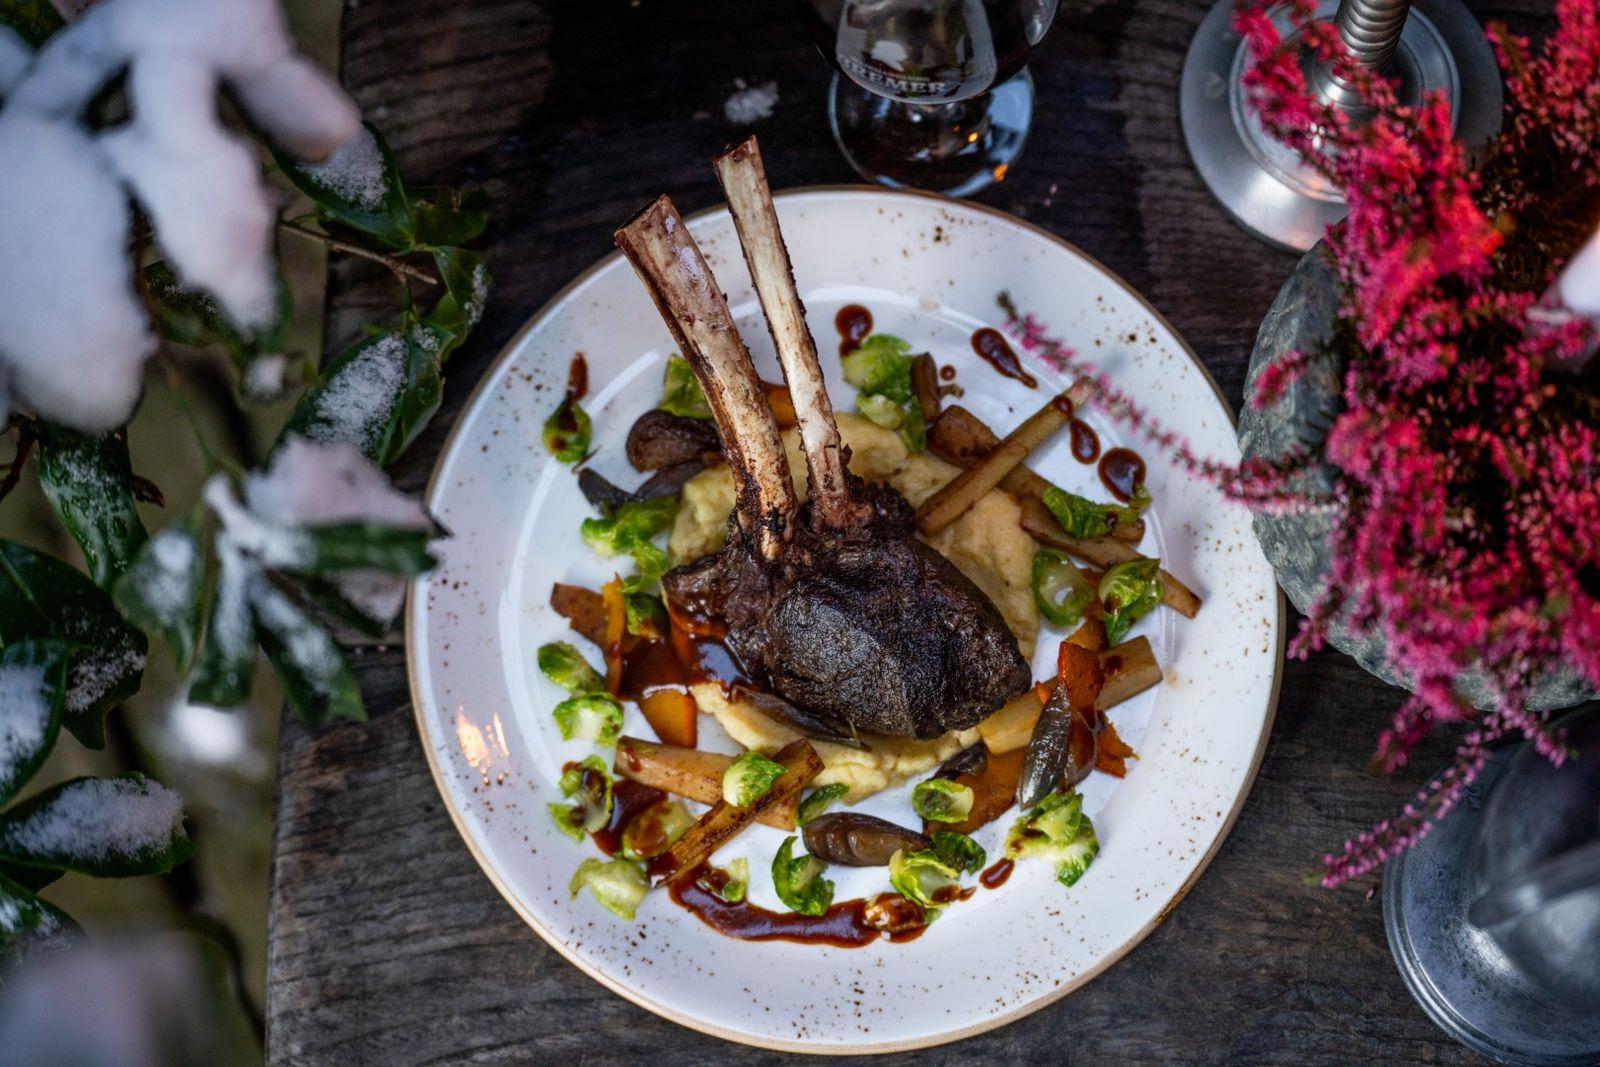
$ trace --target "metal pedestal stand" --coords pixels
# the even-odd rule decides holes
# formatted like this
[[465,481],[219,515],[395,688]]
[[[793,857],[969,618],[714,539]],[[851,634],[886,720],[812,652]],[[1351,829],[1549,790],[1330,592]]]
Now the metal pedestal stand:
[[[1297,154],[1266,133],[1250,106],[1241,80],[1249,59],[1244,41],[1228,27],[1235,0],[1220,0],[1203,21],[1187,53],[1181,81],[1180,115],[1187,147],[1205,183],[1226,210],[1242,226],[1265,241],[1287,250],[1306,251],[1347,211],[1340,192],[1301,162]],[[1317,18],[1334,18],[1346,45],[1361,65],[1399,79],[1401,101],[1417,101],[1425,90],[1443,89],[1449,98],[1457,137],[1469,146],[1484,143],[1499,132],[1503,102],[1499,70],[1481,26],[1459,0],[1320,0]],[[1328,71],[1312,70],[1311,81],[1333,103],[1345,105],[1347,94]],[[1287,20],[1279,15],[1279,28],[1288,33]]]

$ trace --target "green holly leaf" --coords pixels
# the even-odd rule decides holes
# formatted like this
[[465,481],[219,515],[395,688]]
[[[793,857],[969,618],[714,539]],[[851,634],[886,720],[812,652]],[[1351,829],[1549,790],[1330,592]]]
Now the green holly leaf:
[[488,295],[491,279],[486,260],[481,255],[459,248],[446,247],[431,249],[435,264],[446,291],[422,323],[438,332],[442,342],[438,354],[441,363],[465,339],[481,317]]
[[70,653],[69,646],[59,641],[19,641],[0,648],[0,806],[11,800],[46,760],[59,734]]
[[205,569],[205,548],[202,541],[203,521],[198,510],[181,523],[162,530],[144,544],[114,587],[114,598],[126,618],[141,629],[159,631],[167,641],[179,670],[186,668],[194,656],[200,625]]
[[277,356],[285,351],[293,308],[291,289],[280,275],[277,290],[278,305],[276,318],[270,326],[252,332],[240,332],[211,297],[202,292],[184,287],[166,262],[156,262],[143,268],[144,289],[163,337],[177,343],[197,347],[220,344],[229,355],[236,368],[244,375],[255,360],[263,356]]
[[403,184],[389,148],[381,133],[370,123],[363,123],[364,132],[340,148],[324,163],[310,164],[274,149],[274,157],[286,176],[316,204],[320,220],[354,229],[397,251],[409,251],[415,246],[414,223]]
[[355,568],[371,568],[397,574],[414,575],[430,569],[435,562],[427,548],[430,530],[397,528],[370,522],[356,522],[304,528],[304,532],[314,549],[315,555],[309,571],[316,574]]
[[9,25],[30,45],[37,47],[63,26],[64,22],[54,5],[47,0],[3,0],[0,4],[0,25]]
[[397,459],[415,439],[438,408],[442,392],[439,357],[444,340],[423,326],[385,331],[365,338],[334,360],[300,399],[283,429],[283,437],[293,433],[314,441],[348,440],[373,462],[385,464]]
[[252,580],[250,598],[260,644],[283,684],[287,699],[299,718],[315,727],[338,718],[364,722],[366,715],[357,683],[332,635],[286,594],[261,575]]
[[80,933],[80,928],[65,912],[38,897],[24,885],[0,875],[0,959],[15,961],[26,958],[38,951],[50,949]]
[[415,242],[421,246],[451,246],[464,244],[483,234],[489,220],[489,198],[484,190],[476,188],[458,190],[448,187],[411,188],[406,195],[412,209]]
[[30,639],[57,639],[72,647],[65,692],[63,725],[87,747],[98,749],[104,746],[103,721],[106,711],[138,690],[149,645],[145,635],[124,621],[108,594],[73,567],[50,556],[9,541],[0,541],[0,646]]
[[42,420],[37,425],[39,440],[39,477],[44,494],[60,521],[80,546],[95,582],[106,589],[125,571],[147,536],[134,504],[131,469],[125,432],[120,430],[92,436]]
[[78,778],[47,789],[0,815],[0,859],[18,866],[76,871],[100,877],[120,877],[162,874],[193,856],[195,847],[184,831],[182,802],[178,794],[137,772],[106,778]]
[[189,698],[198,703],[219,707],[235,707],[248,699],[257,659],[257,641],[254,620],[250,605],[249,590],[254,568],[228,540],[220,539],[217,548],[218,570],[204,635],[189,691]]

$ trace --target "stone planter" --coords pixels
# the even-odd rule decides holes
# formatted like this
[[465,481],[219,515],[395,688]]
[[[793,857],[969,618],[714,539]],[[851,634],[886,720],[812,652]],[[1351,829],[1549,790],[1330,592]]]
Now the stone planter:
[[[1276,404],[1257,410],[1247,402],[1241,413],[1238,436],[1245,458],[1275,459],[1297,446],[1319,451],[1341,406],[1342,369],[1320,360],[1288,388]],[[1318,245],[1305,255],[1279,292],[1261,325],[1252,355],[1244,393],[1248,398],[1261,371],[1293,351],[1315,348],[1330,334],[1338,299],[1336,280]],[[1328,511],[1289,515],[1255,514],[1254,530],[1284,592],[1299,611],[1306,612],[1322,588],[1330,568],[1329,534],[1339,515]],[[1328,636],[1331,644],[1352,656],[1362,667],[1393,685],[1407,685],[1386,663],[1386,644],[1380,633],[1361,637],[1335,624]],[[1576,705],[1594,696],[1593,688],[1573,670],[1562,670],[1540,680],[1529,705],[1536,709]],[[1481,709],[1490,705],[1487,687],[1475,671],[1458,678],[1458,690]],[[1301,476],[1301,486],[1312,491],[1327,490],[1331,485],[1327,468],[1315,467]]]

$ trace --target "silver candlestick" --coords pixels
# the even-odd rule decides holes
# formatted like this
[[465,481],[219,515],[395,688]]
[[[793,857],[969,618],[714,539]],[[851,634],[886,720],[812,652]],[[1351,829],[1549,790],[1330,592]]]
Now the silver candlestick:
[[[1245,42],[1229,28],[1235,0],[1219,0],[1202,22],[1186,56],[1181,82],[1180,116],[1187,147],[1204,182],[1226,211],[1246,229],[1271,244],[1296,252],[1308,249],[1348,211],[1341,192],[1263,128],[1242,84],[1250,60]],[[1334,19],[1344,45],[1360,65],[1397,80],[1399,100],[1415,104],[1427,90],[1443,90],[1448,97],[1457,139],[1474,146],[1489,141],[1500,129],[1503,101],[1499,70],[1481,25],[1458,0],[1318,0],[1317,19]],[[1360,119],[1360,102],[1326,65],[1308,58],[1308,81],[1325,99]],[[1273,15],[1281,31],[1291,34],[1286,15]]]

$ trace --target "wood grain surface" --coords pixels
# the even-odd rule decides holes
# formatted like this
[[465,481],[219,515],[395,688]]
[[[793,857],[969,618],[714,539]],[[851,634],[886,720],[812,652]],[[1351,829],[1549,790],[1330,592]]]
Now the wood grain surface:
[[[686,213],[720,200],[708,157],[747,132],[722,114],[737,81],[777,83],[777,112],[754,125],[775,187],[856,180],[831,143],[824,110],[828,73],[788,5],[777,0],[348,0],[342,77],[367,113],[387,132],[409,182],[482,184],[496,205],[485,247],[498,281],[483,326],[449,366],[444,409],[395,472],[402,488],[419,493],[459,407],[512,331],[575,274],[611,250],[611,229],[654,194],[669,192]],[[785,1056],[723,1043],[662,1020],[608,992],[551,951],[500,898],[450,824],[423,759],[409,702],[403,652],[398,643],[357,653],[358,670],[372,722],[314,733],[285,720],[270,918],[268,1053],[273,1064],[768,1062]],[[1373,777],[1365,764],[1379,730],[1401,697],[1338,654],[1329,653],[1286,665],[1280,707],[1260,775],[1232,834],[1187,898],[1141,946],[1086,988],[1015,1024],[952,1046],[906,1055],[919,1063],[1031,1060],[1076,1063],[1456,1063],[1477,1060],[1434,1028],[1406,992],[1385,944],[1379,901],[1365,885],[1329,893],[1305,882],[1316,857],[1395,808],[1448,753],[1449,738],[1435,738],[1397,779]],[[1184,51],[1207,6],[1194,0],[1069,0],[1031,67],[1040,97],[1032,141],[1008,180],[977,198],[1067,237],[1141,290],[1193,346],[1236,406],[1255,330],[1294,258],[1265,248],[1227,221],[1190,166],[1178,128],[1177,88]],[[355,260],[337,263],[329,304],[328,349],[336,352],[395,297],[388,277]],[[1549,5],[1504,2],[1478,9],[1537,32]]]

